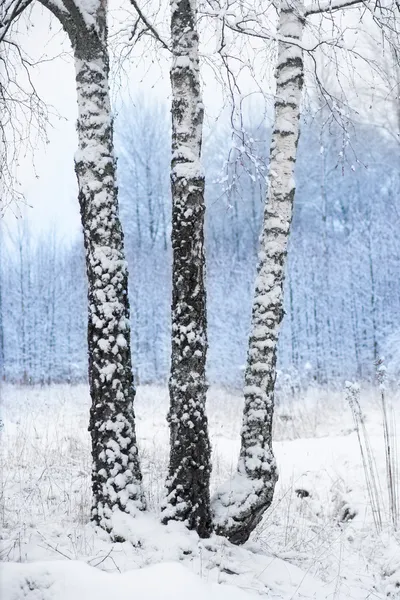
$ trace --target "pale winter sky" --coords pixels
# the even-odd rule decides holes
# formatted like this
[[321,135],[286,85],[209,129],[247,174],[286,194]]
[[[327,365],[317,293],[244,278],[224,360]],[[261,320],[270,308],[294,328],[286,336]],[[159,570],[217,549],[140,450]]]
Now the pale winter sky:
[[[79,229],[79,217],[73,159],[77,144],[75,129],[76,101],[73,62],[66,36],[55,19],[37,3],[28,17],[33,25],[23,36],[22,44],[27,53],[36,59],[43,55],[56,59],[41,64],[34,70],[33,77],[38,92],[42,99],[54,108],[47,134],[48,144],[39,143],[35,145],[34,168],[31,152],[21,151],[19,159],[19,176],[28,205],[33,207],[23,209],[24,218],[28,218],[37,232],[54,225],[64,238],[74,237]],[[169,84],[168,59],[165,54],[155,60],[155,55],[141,54],[144,48],[137,48],[118,79],[121,85],[114,93],[115,105],[122,100],[129,103],[136,94],[169,103]],[[216,44],[215,37],[212,30],[207,33],[202,70],[204,101],[209,124],[219,114],[223,101],[221,89],[216,81],[210,59]],[[376,107],[374,86],[384,91],[383,84],[375,80],[361,62],[352,70],[359,96],[353,95],[353,101],[361,110],[362,118],[373,114],[373,120],[379,120],[379,113],[383,111],[381,102],[378,109],[366,110],[370,105]],[[272,99],[273,83],[272,71],[273,60],[266,62],[264,52],[255,62],[256,68],[264,73],[262,81],[264,93]],[[256,88],[249,75],[241,74],[242,88],[247,94]],[[159,26],[168,28],[168,11],[159,11]],[[118,28],[112,25],[110,33],[111,45],[115,43],[114,35]],[[357,34],[357,26],[348,32],[353,40]],[[11,225],[16,219],[9,213],[5,220]],[[124,24],[132,20],[126,12],[122,16]],[[119,13],[113,12],[114,22],[119,21]],[[253,96],[251,102],[257,107],[257,98]],[[261,112],[261,99],[258,103]]]

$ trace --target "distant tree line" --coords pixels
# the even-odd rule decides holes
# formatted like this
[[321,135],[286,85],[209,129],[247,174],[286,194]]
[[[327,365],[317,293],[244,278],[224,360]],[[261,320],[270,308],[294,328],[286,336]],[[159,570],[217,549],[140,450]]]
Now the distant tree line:
[[[398,232],[400,221],[400,146],[388,134],[368,125],[356,125],[351,133],[351,149],[343,140],[343,131],[337,126],[323,132],[318,122],[304,123],[297,169],[297,196],[289,254],[289,264],[285,298],[285,313],[279,346],[278,369],[291,378],[292,384],[337,382],[347,378],[373,378],[375,357],[386,352],[387,341],[398,326],[400,311],[400,243]],[[11,229],[1,228],[1,270],[0,369],[4,380],[27,383],[76,382],[87,379],[85,260],[81,241],[62,243],[55,229],[40,237],[31,230],[26,219]],[[121,111],[117,124],[121,210],[130,274],[133,368],[138,383],[161,382],[167,380],[170,356],[171,252],[169,246],[171,211],[169,175],[169,116],[163,107],[139,104],[133,112]],[[248,131],[255,155],[226,162],[231,142],[228,126],[222,124],[206,137],[204,160],[206,168],[206,232],[209,339],[208,378],[212,382],[240,387],[246,357],[251,301],[262,212],[269,131],[249,124]]]

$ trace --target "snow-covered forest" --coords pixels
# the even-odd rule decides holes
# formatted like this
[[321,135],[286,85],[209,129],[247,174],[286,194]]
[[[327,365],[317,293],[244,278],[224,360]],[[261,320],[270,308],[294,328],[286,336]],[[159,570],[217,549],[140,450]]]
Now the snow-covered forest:
[[400,8],[398,0],[135,0],[0,0],[0,595],[2,600],[124,600],[129,596],[144,600],[247,600],[345,600],[400,599],[400,277]]
[[[400,255],[398,198],[400,193],[400,144],[383,130],[356,123],[352,129],[352,155],[343,161],[341,130],[321,134],[321,123],[305,121],[296,173],[298,190],[290,246],[284,319],[279,344],[278,368],[298,386],[316,382],[342,385],[346,379],[372,380],[377,354],[386,356],[392,378],[399,377],[400,367],[394,345],[400,338],[398,318],[400,311],[399,265]],[[85,381],[87,376],[86,343],[86,286],[82,239],[64,241],[57,234],[57,226],[38,239],[29,228],[29,221],[23,219],[12,233],[3,230],[1,273],[2,311],[3,372],[7,381],[40,383]],[[170,220],[169,157],[165,151],[170,133],[167,111],[151,105],[122,113],[117,120],[121,210],[126,239],[126,249],[132,280],[130,291],[132,314],[133,367],[138,383],[161,383],[167,380],[169,364],[171,255],[169,245]],[[212,383],[241,387],[250,320],[250,307],[265,186],[249,166],[238,166],[238,184],[225,194],[224,167],[229,139],[225,125],[208,136],[205,149],[207,218],[206,228],[209,334],[208,376]],[[261,126],[252,132],[260,157],[266,157],[270,132]]]

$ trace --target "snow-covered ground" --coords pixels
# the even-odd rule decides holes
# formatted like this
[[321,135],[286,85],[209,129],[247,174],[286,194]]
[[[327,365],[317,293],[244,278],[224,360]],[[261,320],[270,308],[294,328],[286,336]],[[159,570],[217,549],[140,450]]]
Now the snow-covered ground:
[[[274,502],[263,522],[247,544],[238,548],[217,537],[201,541],[177,524],[159,525],[158,517],[168,457],[167,392],[165,388],[147,386],[139,388],[136,404],[137,426],[146,491],[151,512],[135,519],[124,519],[119,524],[130,541],[112,544],[88,524],[90,505],[90,445],[87,431],[89,398],[86,386],[56,386],[41,388],[3,386],[1,392],[1,417],[4,424],[1,434],[1,554],[0,595],[3,600],[80,600],[124,599],[129,596],[144,600],[184,600],[190,595],[193,600],[245,600],[260,594],[272,599],[359,599],[400,597],[400,532],[393,532],[386,510],[385,457],[378,395],[372,391],[362,393],[362,402],[370,441],[380,477],[384,525],[382,533],[376,532],[368,498],[358,442],[350,412],[341,393],[314,390],[293,400],[282,399],[275,418],[275,448],[280,474]],[[208,410],[213,447],[213,486],[227,479],[234,469],[238,451],[242,403],[240,394],[212,387],[209,394]],[[390,399],[399,416],[400,397],[391,392]],[[343,517],[355,515],[353,519],[343,522]]]

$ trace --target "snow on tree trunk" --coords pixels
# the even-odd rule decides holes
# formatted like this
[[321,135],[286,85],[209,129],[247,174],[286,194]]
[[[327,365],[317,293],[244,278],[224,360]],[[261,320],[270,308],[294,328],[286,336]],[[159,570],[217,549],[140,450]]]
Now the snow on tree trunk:
[[272,426],[274,406],[274,391],[276,375],[276,354],[279,328],[283,315],[283,287],[287,250],[295,191],[294,172],[299,134],[299,120],[303,81],[303,59],[301,47],[295,41],[301,41],[304,23],[303,6],[297,1],[283,0],[281,4],[278,33],[281,37],[294,39],[294,44],[279,42],[276,75],[275,119],[270,151],[269,186],[264,215],[255,288],[244,391],[245,401],[241,437],[241,447],[236,476],[219,490],[213,500],[213,516],[216,531],[238,544],[245,542],[260,521],[265,511],[271,504],[278,475],[272,448]]
[[104,3],[99,4],[96,27],[89,27],[72,39],[75,53],[76,77],[79,116],[77,125],[79,141],[79,149],[74,160],[79,189],[79,199],[85,246],[88,287],[88,346],[90,391],[92,401],[89,426],[92,442],[92,484],[93,494],[92,517],[97,524],[112,534],[112,515],[117,509],[130,514],[145,507],[141,484],[141,476],[136,439],[133,404],[135,394],[131,362],[127,264],[125,260],[123,234],[118,212],[118,192],[116,184],[116,163],[113,146],[113,124],[109,94],[109,61],[107,51],[106,18]]
[[173,207],[172,216],[173,278],[172,305],[172,341],[171,370],[169,384],[170,402],[169,419],[171,447],[168,478],[166,483],[167,496],[163,509],[162,518],[164,523],[173,520],[184,521],[190,529],[194,529],[203,537],[210,535],[211,527],[209,482],[210,478],[210,446],[205,408],[207,386],[205,372],[207,345],[204,240],[204,174],[200,163],[203,115],[199,77],[198,36],[196,29],[196,2],[192,0],[172,0],[171,5],[171,32],[173,57],[171,71],[172,99],[172,145],[171,182]]

